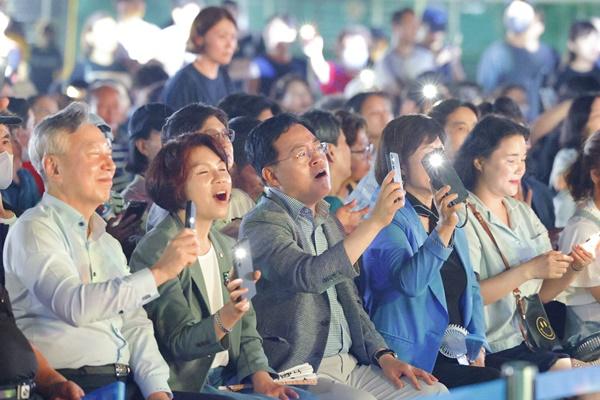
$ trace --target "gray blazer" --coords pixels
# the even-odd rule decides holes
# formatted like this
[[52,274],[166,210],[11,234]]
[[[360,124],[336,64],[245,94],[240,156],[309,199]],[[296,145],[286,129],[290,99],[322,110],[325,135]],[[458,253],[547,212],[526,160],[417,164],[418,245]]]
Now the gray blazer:
[[330,311],[326,290],[335,284],[339,300],[349,325],[352,342],[350,351],[361,364],[370,364],[376,350],[388,347],[362,307],[353,279],[358,273],[349,260],[344,248],[342,230],[337,220],[331,214],[324,224],[323,229],[330,248],[319,256],[313,256],[304,235],[290,215],[284,203],[274,196],[265,196],[254,209],[244,217],[240,231],[240,237],[249,239],[255,266],[263,272],[257,284],[257,294],[253,300],[257,316],[257,329],[263,338],[263,347],[271,365],[279,371],[308,361],[317,371],[323,357],[329,330]]

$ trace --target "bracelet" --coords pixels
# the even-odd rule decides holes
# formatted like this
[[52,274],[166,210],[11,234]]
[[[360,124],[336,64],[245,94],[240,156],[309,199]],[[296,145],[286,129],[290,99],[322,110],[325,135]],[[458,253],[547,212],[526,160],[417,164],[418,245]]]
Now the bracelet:
[[578,269],[574,267],[575,263],[571,263],[570,266],[571,269],[576,272],[581,272],[584,268],[585,267],[581,267],[580,269]]
[[223,333],[228,334],[232,332],[232,330],[225,327],[222,322],[219,311],[217,311],[214,315],[214,319],[218,327]]

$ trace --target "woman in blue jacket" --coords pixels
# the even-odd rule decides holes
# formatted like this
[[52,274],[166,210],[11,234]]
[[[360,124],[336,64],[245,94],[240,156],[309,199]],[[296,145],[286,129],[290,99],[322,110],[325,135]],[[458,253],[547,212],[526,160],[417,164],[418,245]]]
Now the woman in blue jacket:
[[[394,120],[387,125],[383,132],[375,167],[376,176],[379,182],[389,170],[387,159],[391,151],[399,155],[407,203],[396,214],[391,224],[380,233],[363,256],[365,288],[365,303],[377,328],[398,356],[421,368],[431,372],[449,388],[495,379],[499,376],[499,370],[485,367],[485,324],[478,282],[469,259],[468,245],[464,232],[455,226],[459,223],[457,212],[465,204],[450,206],[450,202],[457,198],[456,194],[447,195],[450,187],[445,187],[433,194],[430,181],[422,163],[424,155],[443,148],[444,134],[440,125],[425,115],[407,115]],[[466,355],[451,359],[440,353],[446,330],[451,325],[459,326],[463,332]]]

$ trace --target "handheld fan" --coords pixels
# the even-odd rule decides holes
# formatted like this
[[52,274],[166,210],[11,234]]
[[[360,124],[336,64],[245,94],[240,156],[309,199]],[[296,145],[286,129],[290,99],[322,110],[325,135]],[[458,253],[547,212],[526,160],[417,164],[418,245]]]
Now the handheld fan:
[[467,339],[468,331],[460,325],[450,324],[445,331],[440,348],[440,353],[448,358],[457,359],[460,365],[469,365],[467,354]]

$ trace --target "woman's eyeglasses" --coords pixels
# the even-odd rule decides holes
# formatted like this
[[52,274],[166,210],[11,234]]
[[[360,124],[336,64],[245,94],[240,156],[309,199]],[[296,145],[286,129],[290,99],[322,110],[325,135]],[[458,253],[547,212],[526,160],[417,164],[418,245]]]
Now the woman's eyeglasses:
[[235,131],[232,129],[216,130],[218,129],[210,129],[200,132],[200,133],[209,135],[210,136],[216,139],[226,139],[230,141],[231,142],[233,142],[235,138]]

